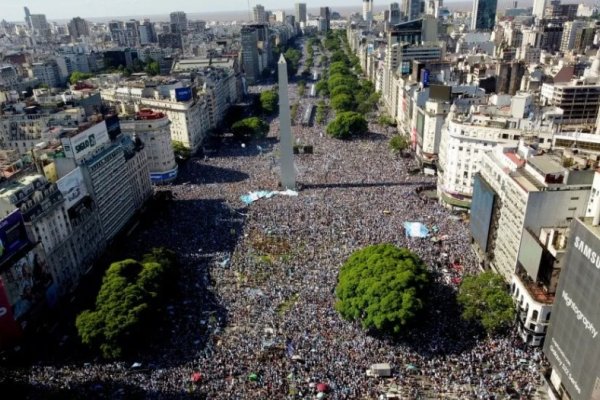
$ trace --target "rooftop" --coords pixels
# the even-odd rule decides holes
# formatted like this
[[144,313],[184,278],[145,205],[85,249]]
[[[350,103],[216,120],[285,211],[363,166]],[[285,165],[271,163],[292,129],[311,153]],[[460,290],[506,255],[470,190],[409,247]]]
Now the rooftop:
[[539,155],[528,159],[527,162],[533,166],[537,170],[543,174],[555,174],[564,172],[565,168],[551,157],[547,155]]

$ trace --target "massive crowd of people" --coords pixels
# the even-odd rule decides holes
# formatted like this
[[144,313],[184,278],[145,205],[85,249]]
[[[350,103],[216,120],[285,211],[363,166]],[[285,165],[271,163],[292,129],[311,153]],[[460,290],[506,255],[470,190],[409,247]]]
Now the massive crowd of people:
[[[466,221],[418,193],[417,189],[434,184],[434,178],[412,173],[416,161],[390,153],[387,143],[391,133],[379,125],[370,125],[371,134],[349,141],[339,141],[322,134],[323,127],[293,127],[295,143],[314,146],[314,154],[296,155],[298,196],[276,196],[244,206],[239,196],[255,190],[278,190],[277,145],[278,126],[275,120],[269,138],[241,145],[233,140],[202,157],[192,159],[181,170],[180,180],[170,188],[175,198],[164,213],[132,236],[130,249],[142,252],[156,245],[176,250],[182,262],[181,298],[168,305],[173,324],[162,333],[169,338],[140,357],[134,369],[130,363],[97,361],[70,365],[37,365],[19,372],[19,377],[32,386],[78,391],[82,393],[106,392],[110,398],[127,398],[128,391],[140,391],[146,398],[271,399],[301,398],[374,399],[396,392],[401,399],[430,398],[482,399],[535,398],[542,358],[540,351],[527,348],[513,335],[490,338],[461,320],[454,294],[463,274],[477,271],[477,261],[470,244]],[[435,283],[418,329],[398,338],[365,333],[358,325],[342,320],[335,310],[335,287],[340,266],[353,251],[368,245],[387,242],[406,247],[417,253],[430,266]],[[424,239],[406,237],[403,226],[405,221],[424,222],[432,234]],[[390,363],[393,376],[386,378],[367,376],[366,371],[373,363]]]

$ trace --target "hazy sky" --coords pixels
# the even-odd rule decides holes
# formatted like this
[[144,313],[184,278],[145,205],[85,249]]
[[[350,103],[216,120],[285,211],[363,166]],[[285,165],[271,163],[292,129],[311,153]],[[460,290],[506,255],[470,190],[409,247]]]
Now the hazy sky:
[[[76,16],[87,18],[154,15],[159,14],[165,15],[173,11],[184,11],[188,13],[196,13],[226,11],[248,11],[248,0],[22,0],[0,0],[0,20],[4,19],[8,21],[23,21],[24,17],[23,7],[28,6],[32,14],[46,14],[48,19],[69,19]],[[299,1],[306,3],[309,9],[322,6],[341,7],[355,6],[360,10],[363,0],[301,0]],[[294,5],[298,0],[250,0],[251,7],[258,3],[270,10],[293,9]],[[401,0],[374,0],[374,4],[377,8],[388,5],[392,1],[401,2]],[[470,0],[445,0],[444,4],[457,2],[470,3]],[[519,0],[519,5],[530,5],[533,0]],[[563,0],[563,3],[577,2],[581,0]],[[582,0],[585,4],[595,0]],[[500,4],[510,0],[499,0]]]
[[[46,14],[48,19],[65,19],[77,16],[91,17],[166,14],[172,11],[184,11],[188,13],[199,13],[206,12],[248,10],[248,0],[128,0],[28,0],[24,3],[14,0],[0,0],[0,20],[5,19],[9,21],[20,21],[24,19],[23,7],[28,6],[32,14]],[[250,0],[251,7],[257,4],[262,4],[265,8],[273,10],[284,9],[292,9],[297,1],[291,0]],[[356,2],[358,8],[362,4],[361,0],[310,0],[305,2],[309,8],[323,6],[349,6]],[[385,2],[374,0],[380,5]]]

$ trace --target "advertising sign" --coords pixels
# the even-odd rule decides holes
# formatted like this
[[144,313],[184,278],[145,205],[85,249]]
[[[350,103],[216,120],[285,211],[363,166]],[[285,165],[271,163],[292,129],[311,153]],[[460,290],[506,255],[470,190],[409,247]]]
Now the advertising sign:
[[80,160],[105,144],[109,142],[109,137],[105,121],[103,121],[83,131],[72,137],[63,137],[61,140],[65,154],[68,157]]
[[50,274],[46,270],[46,266],[41,257],[34,251],[30,251],[23,257],[14,263],[12,267],[6,270],[1,277],[8,300],[12,307],[12,311],[14,318],[18,320],[21,317],[34,305],[44,300],[45,302],[47,289],[52,285],[53,280]]
[[185,88],[179,88],[175,89],[175,93],[176,101],[180,102],[187,101],[191,100],[192,96],[192,91],[191,87],[187,87]]
[[71,208],[71,207],[88,194],[87,188],[83,176],[81,169],[78,167],[56,182],[57,186],[59,190],[63,195],[67,209]]
[[19,325],[15,320],[12,312],[12,308],[7,295],[4,289],[4,285],[0,277],[0,349],[5,349],[16,342],[16,341],[21,335],[21,329]]
[[430,81],[430,72],[428,69],[424,68],[421,72],[422,76],[422,80],[421,81],[423,85],[423,87],[429,87]]
[[22,216],[19,210],[16,210],[0,221],[0,265],[2,263],[20,250],[24,248],[30,243],[28,239],[23,221]]
[[472,236],[479,245],[482,251],[487,251],[490,228],[493,209],[496,195],[492,188],[483,180],[479,174],[475,174],[473,188],[473,195],[471,207],[470,230]]
[[572,223],[567,256],[561,274],[553,308],[551,321],[544,347],[544,351],[571,397],[584,400],[597,399],[599,394],[595,389],[596,382],[600,379],[600,306],[600,289],[600,239],[590,230],[596,227],[589,227],[577,219]]

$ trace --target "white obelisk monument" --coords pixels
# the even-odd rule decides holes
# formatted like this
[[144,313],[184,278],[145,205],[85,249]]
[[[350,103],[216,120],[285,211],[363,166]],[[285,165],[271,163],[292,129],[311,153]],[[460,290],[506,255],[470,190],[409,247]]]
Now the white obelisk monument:
[[282,53],[278,63],[279,106],[280,132],[280,160],[281,184],[284,189],[296,190],[296,175],[294,166],[293,143],[291,128],[291,122],[288,89],[287,63]]

